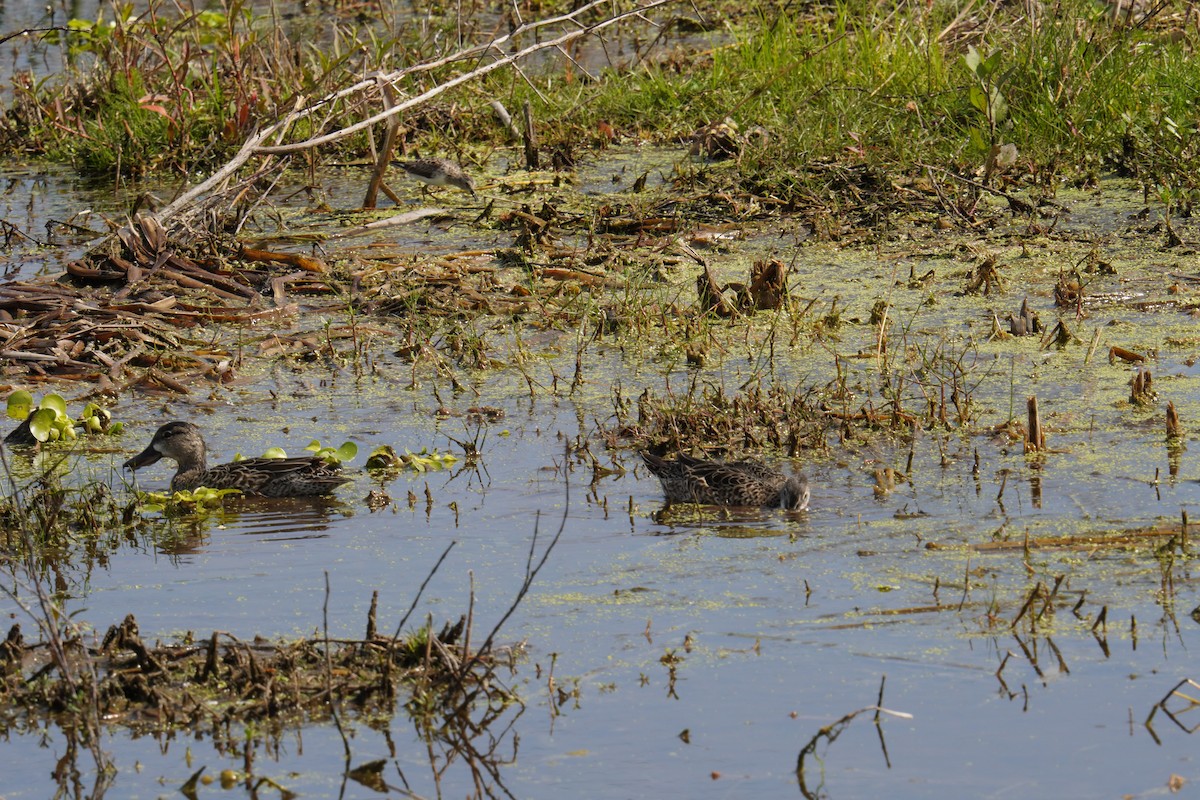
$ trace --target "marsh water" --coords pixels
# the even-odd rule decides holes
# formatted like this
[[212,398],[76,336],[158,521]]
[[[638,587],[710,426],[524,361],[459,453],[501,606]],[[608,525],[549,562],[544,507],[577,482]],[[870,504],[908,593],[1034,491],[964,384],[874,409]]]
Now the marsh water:
[[[375,319],[362,356],[340,360],[277,360],[185,397],[127,391],[111,409],[126,433],[68,456],[69,481],[105,480],[120,494],[133,488],[119,467],[167,419],[189,419],[203,426],[214,462],[279,446],[294,454],[311,441],[458,452],[466,440],[479,445],[478,463],[378,482],[361,472],[327,504],[229,501],[222,513],[153,528],[89,556],[89,543],[52,558],[54,582],[66,610],[98,633],[133,612],[147,641],[227,631],[243,640],[303,636],[362,637],[372,592],[379,591],[379,627],[395,626],[447,545],[455,545],[430,582],[414,618],[440,623],[466,612],[473,593],[475,629],[488,632],[513,603],[530,560],[562,526],[562,537],[499,640],[526,646],[507,680],[521,700],[482,736],[496,749],[486,793],[519,797],[798,796],[797,757],[822,728],[878,701],[899,715],[860,715],[806,762],[806,784],[830,797],[1159,796],[1171,781],[1200,782],[1188,703],[1178,697],[1143,724],[1180,679],[1195,678],[1197,588],[1186,556],[1163,547],[1166,537],[1118,543],[1131,530],[1178,527],[1182,512],[1196,518],[1200,472],[1192,452],[1167,448],[1161,416],[1170,399],[1187,427],[1200,417],[1193,319],[1196,228],[1177,219],[1185,246],[1165,250],[1141,218],[1139,196],[1111,186],[1059,199],[1069,208],[1054,224],[951,241],[929,226],[856,248],[811,244],[801,225],[745,226],[734,251],[712,251],[708,260],[732,279],[755,257],[775,254],[790,263],[794,307],[845,308],[836,331],[766,347],[771,325],[715,327],[713,358],[696,369],[671,341],[611,335],[590,321],[533,326],[503,320],[470,323],[488,347],[490,369],[460,370],[460,391],[396,353],[395,330]],[[649,390],[684,397],[715,386],[732,396],[754,381],[804,392],[845,370],[856,408],[887,403],[870,306],[883,297],[893,308],[895,352],[931,354],[907,401],[946,389],[945,365],[960,364],[976,408],[971,427],[836,437],[781,467],[804,470],[814,487],[807,513],[663,507],[659,487],[630,448],[605,449],[601,433],[615,427],[614,404]],[[382,791],[344,778],[348,757],[333,723],[249,729],[239,751],[216,747],[206,731],[135,735],[113,723],[102,742],[118,770],[110,796],[170,797],[202,766],[211,777],[232,769],[231,790],[263,796],[262,777],[303,797],[370,797]],[[385,759],[382,775],[394,794],[464,796],[479,791],[471,765],[413,726],[402,706],[390,720],[347,718],[350,767]],[[58,728],[9,717],[0,744],[0,798],[52,796],[68,749]],[[1005,318],[1027,295],[1045,321],[1062,317],[1080,338],[1059,349],[1033,337],[990,338],[993,315]],[[1053,277],[1090,253],[1116,268],[1094,278],[1083,318],[1053,309]],[[1037,394],[1048,425],[1048,452],[1031,459],[1002,426]],[[1112,344],[1148,354],[1160,401],[1141,408],[1128,402],[1135,367],[1105,357]],[[977,252],[998,254],[1008,282],[989,296],[961,294]],[[683,267],[644,279],[635,290],[687,303],[695,269]],[[462,233],[440,218],[387,236],[439,243]],[[609,161],[580,167],[579,186],[613,186]],[[137,475],[140,488],[164,488],[171,471],[164,462]],[[600,477],[578,453],[585,442],[613,474]],[[293,330],[321,330],[320,313],[286,323]],[[5,617],[36,629],[14,602],[4,600]],[[651,156],[666,170],[686,157],[664,150]],[[364,499],[377,488],[393,501],[373,511]],[[64,392],[73,407],[88,387],[46,385]],[[906,278],[933,269],[937,287]],[[86,759],[77,755],[80,785],[89,784]]]

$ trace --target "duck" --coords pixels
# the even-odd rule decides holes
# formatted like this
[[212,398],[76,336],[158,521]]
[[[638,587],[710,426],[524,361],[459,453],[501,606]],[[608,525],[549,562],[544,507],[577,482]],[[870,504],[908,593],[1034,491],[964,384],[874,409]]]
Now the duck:
[[303,497],[329,494],[350,479],[343,474],[340,466],[317,456],[289,458],[252,458],[207,468],[206,447],[200,428],[187,421],[173,421],[160,426],[146,449],[124,463],[124,468],[135,470],[150,465],[165,457],[177,462],[177,470],[171,481],[170,491],[190,491],[202,487],[214,489],[236,489],[247,495],[270,497]]
[[709,461],[681,454],[672,461],[645,451],[640,454],[651,472],[659,478],[667,503],[694,503],[708,505],[779,508],[791,511],[807,510],[811,492],[805,475],[789,475],[752,461],[723,462]]

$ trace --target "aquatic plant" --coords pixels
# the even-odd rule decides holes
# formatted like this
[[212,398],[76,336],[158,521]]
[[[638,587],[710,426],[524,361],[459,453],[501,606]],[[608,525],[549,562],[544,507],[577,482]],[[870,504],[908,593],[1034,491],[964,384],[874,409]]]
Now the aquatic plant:
[[424,448],[415,453],[407,449],[400,455],[389,445],[380,445],[372,451],[366,462],[366,469],[373,471],[403,470],[408,469],[418,473],[446,469],[459,461],[458,457],[451,453],[445,453]]
[[241,491],[237,489],[213,489],[206,487],[199,487],[194,490],[182,490],[168,493],[162,492],[137,492],[137,501],[142,511],[150,513],[160,513],[168,517],[188,515],[201,519],[219,510],[225,497],[233,495],[240,495]]
[[[318,440],[314,439],[304,448],[305,452],[309,452],[331,464],[337,464],[349,462],[356,457],[358,450],[357,445],[348,441],[338,447],[324,446]],[[289,457],[283,447],[273,446],[266,449],[260,457],[272,459],[285,459]],[[236,462],[246,460],[248,457],[236,452],[232,460]]]
[[68,415],[66,401],[58,394],[47,394],[39,400],[26,390],[16,390],[8,396],[6,411],[9,418],[22,422],[22,426],[10,433],[5,442],[11,444],[29,444],[40,442],[74,441],[80,432],[77,427],[81,427],[83,433],[92,435],[103,434],[119,434],[123,429],[123,422],[112,423],[112,412],[92,402],[86,404],[78,421],[74,420]]

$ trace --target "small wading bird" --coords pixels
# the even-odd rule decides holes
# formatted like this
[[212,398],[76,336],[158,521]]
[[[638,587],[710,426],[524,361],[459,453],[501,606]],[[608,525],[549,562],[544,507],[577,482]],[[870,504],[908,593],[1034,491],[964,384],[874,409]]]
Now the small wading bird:
[[171,491],[190,491],[202,487],[213,489],[237,489],[245,494],[272,497],[296,497],[328,494],[350,479],[342,474],[340,466],[316,456],[278,459],[266,458],[253,458],[206,468],[206,446],[198,427],[188,422],[174,421],[160,427],[144,451],[125,462],[124,467],[133,470],[152,464],[164,457],[177,461],[177,471],[170,484]]
[[756,463],[745,461],[727,463],[706,461],[681,454],[674,460],[668,460],[644,451],[642,457],[651,472],[659,478],[667,503],[694,503],[711,505],[773,507],[794,511],[805,510],[808,506],[810,495],[808,480],[803,476],[790,476]]
[[428,194],[429,187],[447,185],[456,187],[475,196],[475,185],[473,179],[455,162],[442,158],[427,158],[408,161],[396,162],[407,174],[421,181],[426,185],[422,188],[422,194]]

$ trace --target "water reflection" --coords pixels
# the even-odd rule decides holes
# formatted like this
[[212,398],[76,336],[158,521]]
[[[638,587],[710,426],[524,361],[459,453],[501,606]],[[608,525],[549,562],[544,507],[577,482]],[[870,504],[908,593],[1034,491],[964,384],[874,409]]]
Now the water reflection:
[[810,532],[809,511],[784,511],[766,508],[724,507],[674,504],[660,508],[651,515],[655,523],[665,529],[654,529],[651,534],[661,536],[683,534],[708,534],[724,538],[743,539],[801,535]]
[[[348,715],[324,724],[288,722],[278,719],[261,720],[250,728],[231,723],[231,717],[224,715],[209,727],[198,727],[182,739],[172,731],[131,732],[129,741],[152,740],[159,759],[167,763],[182,759],[182,776],[143,781],[135,774],[116,774],[99,746],[112,747],[113,741],[88,743],[90,734],[70,726],[47,726],[43,731],[43,745],[59,752],[50,776],[57,787],[56,797],[99,800],[115,787],[121,796],[140,796],[139,788],[153,796],[163,786],[175,788],[186,797],[204,796],[206,785],[216,783],[228,791],[242,785],[250,798],[267,794],[296,798],[295,785],[324,786],[328,796],[354,796],[352,782],[376,792],[422,797],[463,796],[476,800],[518,796],[509,786],[505,771],[516,763],[520,744],[516,726],[527,707],[491,673],[492,679],[458,696],[458,701],[441,705],[449,696],[439,691],[421,693],[404,708],[412,733],[395,732],[395,710],[379,715]],[[342,776],[336,790],[317,775]],[[516,677],[516,668],[509,663],[510,677]],[[207,738],[212,750],[201,746]],[[427,698],[433,707],[420,705]],[[12,730],[3,728],[5,738]]]
[[238,535],[259,537],[266,541],[288,541],[323,538],[330,535],[331,526],[336,519],[352,516],[355,512],[351,505],[332,497],[287,498],[226,497],[222,506],[207,512],[163,519],[163,529],[154,535],[154,543],[159,553],[175,556],[205,552],[212,534],[217,531],[236,530]]

